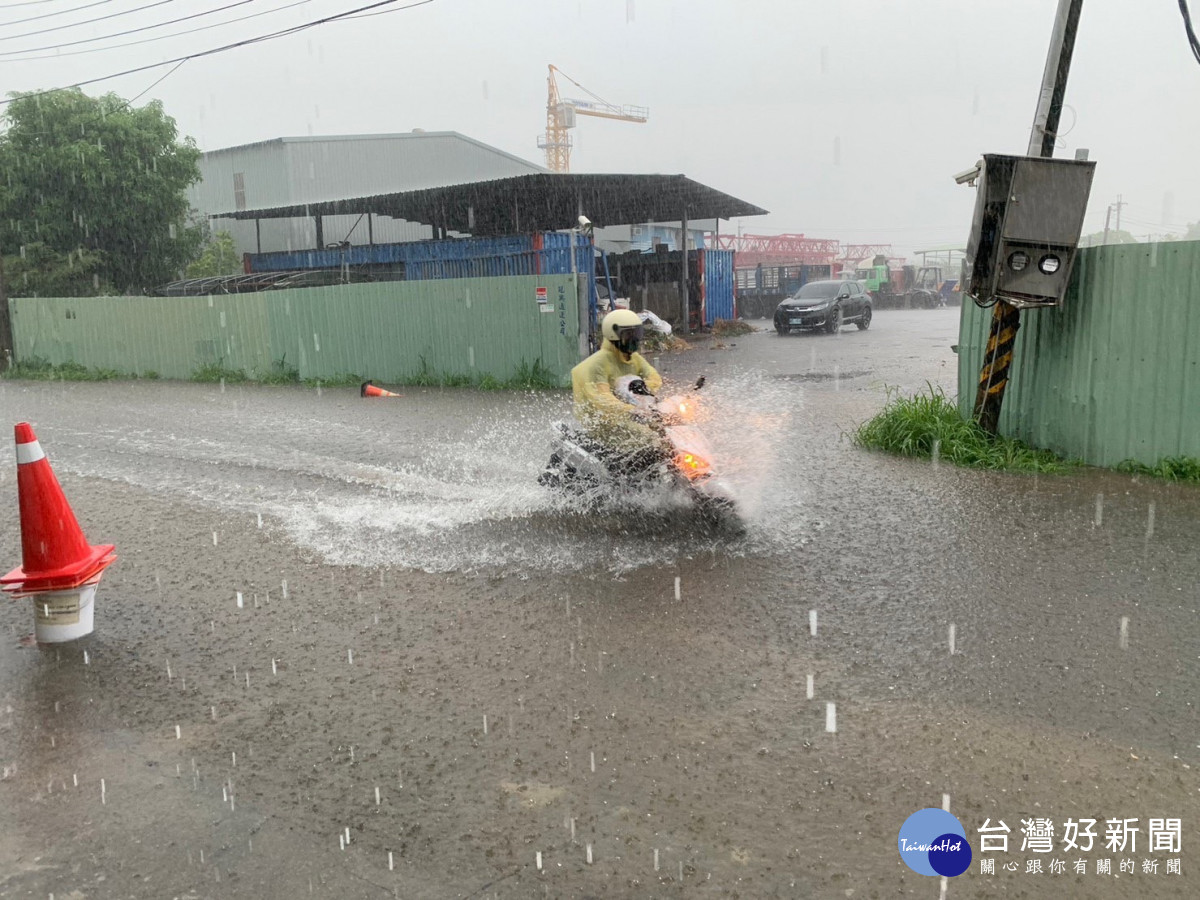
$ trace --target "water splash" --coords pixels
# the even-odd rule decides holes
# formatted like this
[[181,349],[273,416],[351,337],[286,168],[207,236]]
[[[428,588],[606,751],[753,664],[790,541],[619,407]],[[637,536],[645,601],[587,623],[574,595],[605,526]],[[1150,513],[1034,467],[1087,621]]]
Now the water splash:
[[[246,516],[249,528],[270,517],[292,541],[335,565],[412,567],[435,573],[495,571],[526,576],[535,571],[605,569],[618,574],[709,552],[748,556],[790,553],[808,540],[810,528],[800,504],[808,486],[779,482],[778,463],[800,446],[789,425],[804,396],[795,386],[757,372],[733,372],[703,389],[701,406],[710,413],[701,425],[714,453],[714,466],[735,491],[749,524],[745,537],[713,535],[684,498],[665,492],[618,500],[566,498],[543,489],[536,480],[550,452],[554,422],[569,418],[569,399],[563,395],[466,396],[431,416],[415,448],[396,432],[380,431],[380,421],[340,427],[333,441],[299,425],[291,407],[261,402],[250,388],[244,398],[253,416],[241,416],[238,429],[169,434],[159,429],[114,429],[105,450],[79,455],[68,468],[79,474],[118,480]],[[252,473],[255,489],[244,488]],[[280,594],[290,596],[285,580]]]

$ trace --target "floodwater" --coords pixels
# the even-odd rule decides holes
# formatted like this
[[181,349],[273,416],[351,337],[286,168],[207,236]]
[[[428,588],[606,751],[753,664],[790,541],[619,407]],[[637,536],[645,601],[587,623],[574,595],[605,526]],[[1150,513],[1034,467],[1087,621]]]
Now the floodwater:
[[[159,383],[51,384],[0,382],[2,421],[31,421],[90,540],[116,543],[120,557],[99,586],[94,636],[55,648],[28,646],[32,615],[26,602],[0,604],[0,894],[16,897],[776,897],[990,896],[1195,897],[1194,850],[1200,837],[1200,597],[1200,491],[1099,471],[1039,478],[978,473],[856,450],[847,435],[882,405],[886,388],[954,387],[957,311],[880,311],[868,332],[780,337],[769,331],[662,356],[659,369],[683,388],[705,374],[706,434],[750,511],[745,536],[715,535],[660,497],[591,511],[536,486],[555,421],[570,415],[567,396],[401,388],[401,399],[360,400],[355,389]],[[948,802],[978,851],[977,828],[1003,819],[1013,833],[991,876],[973,869],[944,885],[906,869],[896,850],[896,832],[913,811]],[[1097,818],[1100,844],[1091,852],[1022,853],[1021,819]],[[6,564],[20,563],[13,467],[0,472]],[[1103,849],[1104,820],[1139,818],[1139,842],[1126,853]],[[1149,818],[1181,818],[1181,851],[1150,851]]]

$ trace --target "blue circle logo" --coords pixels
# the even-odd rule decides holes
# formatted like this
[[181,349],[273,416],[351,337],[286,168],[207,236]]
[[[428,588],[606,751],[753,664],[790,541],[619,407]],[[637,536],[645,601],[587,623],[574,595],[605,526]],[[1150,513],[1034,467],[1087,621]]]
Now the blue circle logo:
[[902,860],[913,871],[924,875],[953,877],[961,874],[969,868],[972,860],[972,851],[964,829],[956,817],[943,809],[927,808],[918,811],[908,818],[899,831],[898,846]]

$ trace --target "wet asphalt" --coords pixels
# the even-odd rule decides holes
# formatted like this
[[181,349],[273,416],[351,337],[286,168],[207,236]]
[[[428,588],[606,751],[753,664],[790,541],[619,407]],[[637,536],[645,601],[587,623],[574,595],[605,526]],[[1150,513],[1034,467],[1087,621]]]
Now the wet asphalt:
[[[30,646],[33,617],[26,601],[0,604],[0,895],[15,897],[939,897],[1194,897],[1200,821],[1200,619],[1200,490],[1102,471],[1033,477],[967,471],[859,450],[849,436],[895,390],[954,389],[957,310],[880,311],[868,332],[700,340],[657,364],[680,387],[705,374],[706,428],[723,471],[745,495],[747,535],[715,534],[663,498],[591,509],[548,495],[535,484],[554,422],[570,412],[567,396],[402,388],[397,400],[360,400],[356,389],[165,383],[0,383],[3,421],[31,420],[88,538],[117,544],[120,559],[100,583],[93,636],[54,648]],[[968,873],[943,883],[906,869],[896,849],[898,829],[911,812],[949,802],[978,856]],[[1139,843],[1128,851],[1057,852],[1065,819],[1139,819]],[[0,530],[13,567],[20,562],[14,469],[0,471]],[[980,873],[977,829],[989,819],[1012,829],[993,875]],[[1021,852],[1021,819],[1055,822],[1056,853]],[[1181,818],[1181,852],[1150,851],[1149,818]]]

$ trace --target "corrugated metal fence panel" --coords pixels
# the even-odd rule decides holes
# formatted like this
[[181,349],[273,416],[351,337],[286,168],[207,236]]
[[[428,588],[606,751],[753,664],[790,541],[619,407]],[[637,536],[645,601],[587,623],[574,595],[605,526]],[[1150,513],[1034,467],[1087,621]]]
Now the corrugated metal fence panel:
[[[511,379],[521,368],[539,361],[565,387],[571,369],[578,361],[578,307],[573,277],[553,275],[349,285],[196,298],[123,297],[72,299],[19,298],[11,301],[17,362],[37,356],[56,364],[68,362],[140,375],[152,370],[167,378],[190,379],[206,363],[264,376],[278,366],[297,369],[302,378],[329,379],[350,374],[386,381],[403,381],[420,373],[423,361],[431,374]],[[537,287],[547,288],[548,312],[537,301]]]
[[[1063,307],[1024,312],[1015,347],[1013,368],[1000,423],[1000,432],[1093,464],[1111,466],[1129,457],[1150,465],[1169,455],[1200,456],[1200,325],[1200,241],[1088,248],[1079,253],[1070,290]],[[965,416],[971,414],[991,313],[966,302],[960,326],[959,405]]]
[[237,296],[181,298],[119,297],[69,299],[19,298],[10,301],[18,362],[38,357],[56,364],[75,362],[90,368],[105,368],[141,376],[153,372],[168,378],[190,378],[202,365],[211,364],[254,371],[260,358],[259,348],[265,344],[268,332],[264,306],[258,294]]
[[708,326],[719,320],[734,320],[734,287],[733,250],[709,250],[700,251],[704,254],[705,290],[705,321]]
[[[493,377],[502,381],[516,376],[522,364],[530,367],[539,360],[565,387],[571,369],[578,361],[578,316],[574,283],[570,276],[524,276],[492,279],[443,279],[434,281],[333,287],[291,292],[293,308],[300,306],[300,372],[304,378],[330,378],[350,373],[385,381],[403,382],[425,371],[440,376]],[[547,287],[550,311],[542,312],[535,294],[537,286]]]

